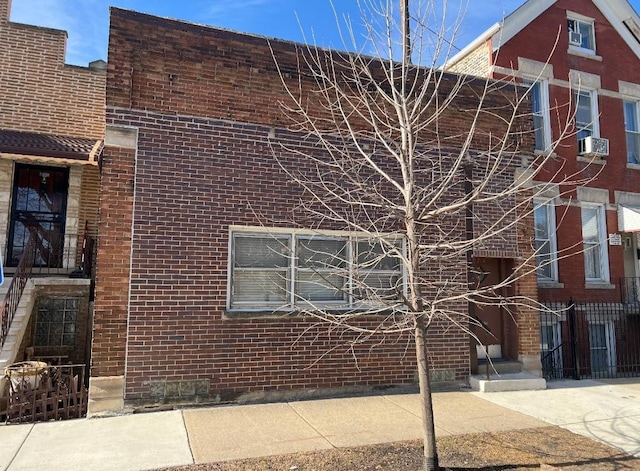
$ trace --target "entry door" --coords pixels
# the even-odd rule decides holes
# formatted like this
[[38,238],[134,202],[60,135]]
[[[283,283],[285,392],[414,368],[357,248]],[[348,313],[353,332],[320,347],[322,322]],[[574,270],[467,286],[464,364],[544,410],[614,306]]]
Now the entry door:
[[68,188],[68,169],[62,168],[35,166],[16,164],[12,198],[12,207],[9,234],[7,266],[17,266],[24,251],[31,239],[35,244],[35,253],[34,266],[56,268],[61,268],[63,263],[65,217]]
[[590,349],[591,371],[593,377],[612,376],[616,374],[615,349],[615,344],[613,323],[607,322],[605,323],[589,323],[589,339]]

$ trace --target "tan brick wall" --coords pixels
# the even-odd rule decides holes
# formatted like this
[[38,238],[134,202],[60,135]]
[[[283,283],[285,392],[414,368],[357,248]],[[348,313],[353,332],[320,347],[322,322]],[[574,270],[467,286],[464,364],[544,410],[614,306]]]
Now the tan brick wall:
[[0,78],[0,88],[2,95],[0,102],[0,128],[101,139],[104,134],[104,92],[107,75],[103,72],[94,71],[87,68],[65,65],[66,32],[52,29],[8,22],[10,1],[0,0]]
[[491,68],[491,60],[490,41],[479,46],[459,61],[446,69],[451,72],[475,76],[481,77],[485,77],[489,76]]

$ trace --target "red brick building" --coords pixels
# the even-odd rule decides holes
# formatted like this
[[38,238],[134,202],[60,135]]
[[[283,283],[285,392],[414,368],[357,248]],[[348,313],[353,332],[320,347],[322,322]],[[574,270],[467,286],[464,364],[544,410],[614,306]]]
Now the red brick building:
[[574,322],[580,348],[570,355],[567,312],[559,316],[541,313],[541,344],[543,359],[549,376],[611,376],[640,373],[639,324],[629,313],[637,312],[640,290],[640,189],[637,182],[640,175],[640,18],[626,0],[531,0],[481,35],[447,63],[447,70],[487,77],[511,79],[533,85],[530,91],[534,117],[536,152],[554,157],[535,178],[540,181],[557,182],[570,174],[581,180],[574,185],[553,185],[536,200],[535,214],[539,300],[547,303],[575,301]]
[[[269,268],[251,265],[252,253],[273,257],[269,270],[287,272],[282,279],[294,279],[265,239],[297,242],[314,233],[351,244],[343,228],[326,224],[312,231],[319,223],[296,209],[303,195],[302,188],[290,181],[273,157],[274,144],[287,143],[288,148],[316,152],[282,112],[280,103],[287,100],[272,53],[285,76],[298,80],[302,95],[310,98],[314,80],[298,70],[301,46],[112,8],[107,87],[106,134],[102,168],[101,212],[92,357],[92,397],[94,412],[153,402],[216,402],[291,397],[416,384],[416,368],[410,338],[373,338],[361,343],[337,334],[290,309],[283,316],[278,290],[261,292],[260,284],[243,283],[244,274]],[[429,331],[435,381],[465,381],[476,349],[462,328],[438,324]],[[509,324],[510,355],[538,372],[538,313],[521,310],[517,325]],[[467,83],[457,103],[442,119],[442,126],[451,131],[447,146],[460,146],[470,117],[460,110],[474,106],[485,81]],[[507,243],[478,248],[476,255],[510,267],[531,253],[530,239],[512,228]],[[494,105],[503,106],[516,89],[511,87],[487,99]],[[479,127],[499,131],[501,119],[486,117]],[[452,267],[466,280],[467,259],[463,255]],[[517,289],[535,296],[535,281],[525,279]],[[532,151],[532,137],[524,138],[522,151]],[[444,89],[458,82],[456,75],[443,80]],[[288,162],[298,166],[309,165],[296,156]],[[392,266],[386,276],[399,277]],[[515,167],[504,171],[513,178]],[[531,126],[523,119],[521,127]]]
[[[104,94],[106,79],[105,62],[97,61],[86,67],[65,65],[66,31],[9,22],[11,0],[0,0],[0,179],[0,247],[6,279],[0,290],[2,324],[8,328],[0,334],[0,368],[24,359],[26,347],[33,347],[33,358],[53,363],[88,363],[90,332],[91,251],[88,242],[97,236],[99,177],[98,165],[104,132]],[[30,274],[22,273],[28,280],[21,297],[12,287],[19,265],[32,250],[34,254]]]

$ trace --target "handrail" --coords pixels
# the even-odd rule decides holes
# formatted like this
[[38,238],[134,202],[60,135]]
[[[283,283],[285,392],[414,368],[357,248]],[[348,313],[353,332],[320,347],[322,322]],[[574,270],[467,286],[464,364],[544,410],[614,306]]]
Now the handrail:
[[34,261],[35,253],[35,245],[33,238],[32,236],[29,240],[21,257],[10,285],[1,305],[0,312],[2,321],[0,333],[0,349],[4,346],[7,337],[25,287],[28,281],[31,277]]

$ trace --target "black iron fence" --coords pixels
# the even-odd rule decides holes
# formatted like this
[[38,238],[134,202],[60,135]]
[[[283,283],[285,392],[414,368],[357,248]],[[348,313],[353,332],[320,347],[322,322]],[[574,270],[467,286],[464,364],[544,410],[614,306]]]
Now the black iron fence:
[[623,303],[581,303],[571,301],[565,304],[557,303],[548,305],[540,314],[541,359],[544,376],[548,379],[561,378],[607,378],[640,376],[640,313]]

